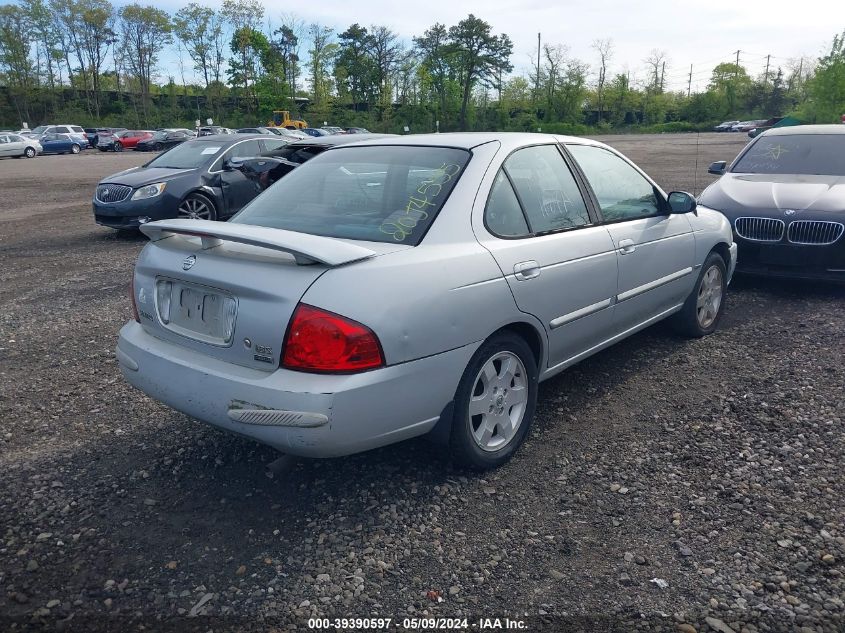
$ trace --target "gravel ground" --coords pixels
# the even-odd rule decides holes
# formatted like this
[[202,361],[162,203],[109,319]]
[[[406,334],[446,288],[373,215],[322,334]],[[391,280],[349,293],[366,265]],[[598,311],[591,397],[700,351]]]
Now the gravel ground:
[[[117,331],[129,315],[127,288],[132,263],[144,241],[93,226],[89,199],[98,178],[143,160],[127,152],[0,162],[0,185],[5,203],[0,211],[0,630],[121,631],[307,630],[309,616],[394,618],[390,629],[401,629],[405,617],[467,618],[468,630],[482,630],[480,618],[511,617],[530,630],[803,632],[845,630],[845,512],[843,368],[845,291],[832,286],[736,279],[720,331],[704,340],[682,340],[659,324],[577,365],[541,387],[536,423],[526,444],[509,465],[482,476],[455,469],[437,447],[420,439],[358,456],[328,461],[293,460],[247,440],[222,434],[144,397],[122,382],[113,354]],[[697,137],[690,135],[605,138],[635,160],[668,189],[693,189]],[[745,140],[733,135],[701,135],[698,190],[707,182],[706,164],[735,156]]]

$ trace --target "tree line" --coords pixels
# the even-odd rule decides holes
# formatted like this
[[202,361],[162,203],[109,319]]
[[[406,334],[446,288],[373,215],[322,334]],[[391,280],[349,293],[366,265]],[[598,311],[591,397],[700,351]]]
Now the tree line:
[[721,120],[793,114],[808,122],[836,121],[845,110],[845,33],[834,37],[829,53],[816,60],[801,58],[752,76],[738,59],[714,66],[705,91],[692,92],[692,70],[687,90],[677,89],[678,70],[673,70],[665,52],[655,48],[639,66],[639,73],[610,71],[617,55],[612,39],[595,39],[590,62],[572,56],[565,45],[545,43],[537,52],[529,72],[513,73],[513,44],[508,35],[494,33],[489,23],[471,14],[453,26],[436,23],[406,43],[389,26],[353,24],[342,31],[290,15],[272,18],[258,0],[225,0],[218,11],[193,1],[172,14],[155,6],[135,3],[116,8],[107,0],[19,0],[0,9],[0,125],[14,127],[22,122],[71,121],[89,125],[172,126],[211,116],[217,123],[233,126],[266,122],[273,109],[288,109],[315,122],[365,126],[382,131],[479,130],[536,130],[566,132],[648,125],[658,129],[692,129]]

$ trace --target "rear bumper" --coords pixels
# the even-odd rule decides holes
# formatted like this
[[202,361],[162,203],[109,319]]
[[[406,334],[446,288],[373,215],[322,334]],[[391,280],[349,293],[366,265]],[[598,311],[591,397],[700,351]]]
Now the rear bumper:
[[279,369],[270,373],[224,362],[161,340],[145,332],[141,325],[132,321],[121,329],[116,356],[126,380],[141,391],[181,412],[224,430],[246,436],[290,454],[311,457],[335,457],[364,451],[424,434],[432,429],[453,397],[463,371],[480,342],[422,359],[367,372],[348,375],[318,375]]

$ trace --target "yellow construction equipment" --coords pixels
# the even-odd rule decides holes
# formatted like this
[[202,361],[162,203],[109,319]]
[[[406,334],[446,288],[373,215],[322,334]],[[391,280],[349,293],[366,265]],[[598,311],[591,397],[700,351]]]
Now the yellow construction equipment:
[[301,120],[295,120],[290,118],[290,111],[275,110],[273,113],[273,120],[268,123],[268,127],[278,127],[298,129],[302,129],[308,127],[307,121]]

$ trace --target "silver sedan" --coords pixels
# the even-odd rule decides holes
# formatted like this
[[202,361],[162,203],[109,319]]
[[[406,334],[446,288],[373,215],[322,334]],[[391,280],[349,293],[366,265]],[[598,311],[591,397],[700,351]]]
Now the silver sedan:
[[429,433],[449,446],[458,461],[475,468],[494,468],[509,459],[526,438],[534,414],[539,382],[657,321],[670,317],[680,331],[697,338],[715,331],[724,310],[726,289],[737,259],[728,220],[681,192],[667,194],[635,165],[610,147],[584,139],[549,135],[479,133],[382,138],[338,146],[298,167],[225,223],[193,220],[161,220],[140,227],[151,240],[138,258],[131,292],[135,318],[122,328],[116,354],[125,378],[143,392],[193,417],[297,455],[319,457],[346,455]]
[[18,157],[33,158],[42,152],[42,147],[38,140],[17,134],[13,133],[0,133],[0,157]]

